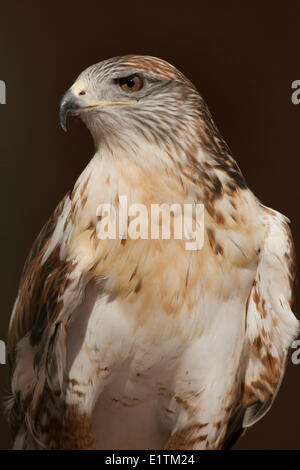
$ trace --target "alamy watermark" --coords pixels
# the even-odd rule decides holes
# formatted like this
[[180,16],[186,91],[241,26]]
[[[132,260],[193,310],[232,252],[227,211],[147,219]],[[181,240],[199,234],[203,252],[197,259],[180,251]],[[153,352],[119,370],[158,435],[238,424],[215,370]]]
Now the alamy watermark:
[[291,100],[294,105],[298,105],[300,102],[300,80],[294,80],[291,85],[291,88],[296,91],[294,91],[291,96]]
[[[0,340],[0,365],[6,364],[6,345],[4,341]],[[2,80],[0,80],[0,104],[6,104],[6,85],[4,81]]]
[[0,104],[6,104],[6,85],[4,81],[2,80],[0,80]]
[[4,341],[0,340],[0,365],[2,365],[6,364],[6,345]]
[[177,203],[170,204],[166,203],[145,205],[140,203],[128,204],[127,196],[119,196],[117,204],[118,211],[115,204],[105,203],[99,205],[96,212],[98,220],[96,227],[96,233],[99,239],[103,240],[108,239],[146,239],[157,240],[159,239],[168,240],[172,238],[176,240],[185,240],[185,250],[198,250],[202,249],[204,242],[204,205],[192,203],[181,204]]
[[296,339],[298,340],[294,340],[291,346],[292,349],[297,349],[292,353],[291,357],[292,363],[295,365],[299,365],[300,363],[300,339]]

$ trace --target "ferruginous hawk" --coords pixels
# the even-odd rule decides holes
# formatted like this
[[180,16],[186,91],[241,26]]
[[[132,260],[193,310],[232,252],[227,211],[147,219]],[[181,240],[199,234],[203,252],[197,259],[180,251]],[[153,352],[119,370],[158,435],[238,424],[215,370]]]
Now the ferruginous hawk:
[[[248,188],[239,168],[218,131],[204,102],[193,84],[173,66],[158,58],[132,55],[105,60],[86,69],[62,98],[60,110],[61,125],[65,128],[67,113],[80,115],[92,135],[95,145],[95,155],[78,179],[73,189],[60,203],[36,240],[25,264],[9,327],[8,347],[11,372],[11,394],[7,407],[15,449],[222,449],[230,447],[243,431],[254,424],[270,409],[284,374],[288,350],[298,331],[298,322],[292,312],[295,265],[293,243],[287,220],[283,215],[262,205]],[[201,249],[187,251],[184,239],[110,237],[101,239],[96,229],[101,222],[98,206],[110,203],[118,214],[120,196],[126,196],[129,204],[143,204],[147,209],[153,204],[204,204],[204,242]]]

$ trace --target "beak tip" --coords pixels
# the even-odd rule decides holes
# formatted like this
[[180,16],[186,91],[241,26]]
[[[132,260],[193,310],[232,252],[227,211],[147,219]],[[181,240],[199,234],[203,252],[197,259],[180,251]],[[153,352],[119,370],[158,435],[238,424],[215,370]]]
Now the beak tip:
[[59,111],[59,119],[60,125],[65,132],[67,132],[66,121],[67,116],[68,112],[66,109],[67,108],[63,105],[61,105]]

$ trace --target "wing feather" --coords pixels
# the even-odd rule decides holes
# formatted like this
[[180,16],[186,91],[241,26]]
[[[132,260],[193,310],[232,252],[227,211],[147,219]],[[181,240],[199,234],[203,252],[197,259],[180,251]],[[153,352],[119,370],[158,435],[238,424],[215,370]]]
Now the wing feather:
[[37,415],[43,406],[40,399],[45,393],[45,389],[51,390],[57,396],[63,393],[63,373],[65,361],[65,341],[66,325],[70,319],[75,308],[80,303],[85,284],[85,280],[75,260],[68,257],[67,250],[68,241],[73,229],[71,217],[71,201],[69,195],[65,196],[43,228],[33,246],[23,269],[17,298],[13,310],[8,333],[8,351],[11,380],[11,393],[12,399],[9,400],[8,413],[12,434],[18,441],[34,439],[34,423]]
[[292,311],[295,298],[295,255],[293,242],[287,219],[277,212],[262,206],[262,216],[267,228],[266,236],[259,254],[259,262],[255,279],[248,300],[246,314],[245,349],[242,360],[243,376],[240,399],[230,421],[223,447],[233,444],[237,437],[263,417],[269,410],[279,389],[285,371],[288,351],[292,342],[298,333],[299,323]]

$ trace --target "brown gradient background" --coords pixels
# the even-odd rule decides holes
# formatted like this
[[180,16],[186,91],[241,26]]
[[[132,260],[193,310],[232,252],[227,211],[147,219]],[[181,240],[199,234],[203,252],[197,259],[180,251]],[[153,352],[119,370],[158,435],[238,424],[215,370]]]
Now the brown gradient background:
[[[109,57],[129,53],[149,54],[163,58],[175,65],[193,81],[206,101],[222,134],[229,145],[251,188],[264,203],[286,214],[291,220],[296,246],[300,244],[299,195],[299,135],[300,107],[291,103],[291,82],[300,78],[299,63],[300,3],[283,2],[281,9],[270,2],[257,6],[242,6],[237,2],[219,2],[219,6],[203,1],[164,1],[160,3],[128,0],[124,1],[43,2],[33,1],[20,2],[10,1],[10,7],[1,5],[0,34],[0,78],[7,84],[7,104],[0,106],[1,232],[1,301],[0,338],[4,340],[21,270],[26,256],[35,237],[57,203],[74,183],[92,155],[93,147],[89,133],[79,121],[69,122],[69,131],[66,135],[59,127],[57,112],[61,96],[80,72],[88,66]],[[299,422],[299,367],[290,362],[285,380],[271,412],[248,432],[235,448],[240,449],[300,449]],[[0,448],[9,448],[8,430],[1,412],[0,419]],[[0,365],[0,393],[4,394],[7,387],[7,365]]]

